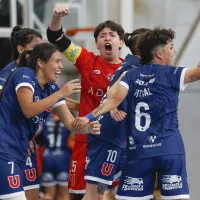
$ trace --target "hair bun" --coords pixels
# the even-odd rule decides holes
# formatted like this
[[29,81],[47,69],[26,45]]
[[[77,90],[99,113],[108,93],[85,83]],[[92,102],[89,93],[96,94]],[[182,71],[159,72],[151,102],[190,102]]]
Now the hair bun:
[[15,42],[15,38],[16,36],[19,32],[20,31],[22,30],[22,27],[17,25],[17,26],[14,27],[12,31],[11,36],[12,39],[11,39],[14,44]]

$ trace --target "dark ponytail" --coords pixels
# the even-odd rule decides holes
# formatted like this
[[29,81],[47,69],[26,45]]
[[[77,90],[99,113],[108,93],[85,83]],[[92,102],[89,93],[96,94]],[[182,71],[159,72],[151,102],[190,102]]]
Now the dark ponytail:
[[38,32],[32,29],[28,28],[23,28],[19,26],[15,26],[12,31],[11,35],[11,39],[13,51],[13,58],[14,60],[18,59],[19,55],[19,53],[17,49],[17,46],[20,45],[23,47],[24,47],[31,42],[34,37],[38,37],[42,39],[42,35]]
[[131,33],[125,33],[124,40],[125,44],[130,50],[133,55],[139,55],[139,53],[136,46],[137,46],[137,42],[140,35],[141,37],[141,33],[142,34],[150,30],[151,29],[142,28],[140,28],[135,30]]
[[30,56],[32,52],[32,50],[26,50],[21,54],[20,59],[20,61],[17,67],[17,68],[24,67],[29,67],[33,69],[35,68],[31,64],[31,60]]

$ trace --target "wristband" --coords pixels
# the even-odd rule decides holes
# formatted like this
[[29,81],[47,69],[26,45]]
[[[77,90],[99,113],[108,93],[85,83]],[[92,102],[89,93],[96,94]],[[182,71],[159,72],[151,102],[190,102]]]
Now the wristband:
[[84,116],[90,121],[94,120],[96,118],[90,113],[88,113],[88,114]]

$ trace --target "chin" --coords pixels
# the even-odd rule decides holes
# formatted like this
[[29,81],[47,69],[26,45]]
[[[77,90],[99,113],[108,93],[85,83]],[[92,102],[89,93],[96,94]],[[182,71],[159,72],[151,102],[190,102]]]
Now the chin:
[[54,83],[58,80],[56,79],[52,79],[48,82],[53,83]]

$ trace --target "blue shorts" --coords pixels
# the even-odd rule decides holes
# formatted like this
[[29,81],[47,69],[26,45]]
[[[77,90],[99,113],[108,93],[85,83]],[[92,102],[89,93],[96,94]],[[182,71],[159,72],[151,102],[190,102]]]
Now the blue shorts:
[[37,169],[37,164],[36,151],[30,156],[32,157],[27,157],[26,164],[24,172],[23,184],[25,192],[27,190],[29,190],[39,188],[39,179]]
[[25,195],[23,186],[23,182],[24,162],[21,162],[17,160],[13,157],[9,155],[5,155],[5,154],[1,152],[0,155],[0,175],[1,179],[0,184],[0,199],[9,198],[16,196],[23,195]]
[[68,185],[68,175],[69,167],[71,156],[71,152],[65,151],[51,151],[51,152],[46,149],[44,152],[43,157],[43,168],[42,181],[42,185],[45,187],[57,185],[61,185],[66,186]]
[[85,179],[88,183],[96,184],[101,183],[109,185],[111,185],[114,180],[118,178],[117,175],[119,175],[127,159],[127,151],[124,149],[122,149],[115,145],[107,142],[98,138],[94,136],[89,138],[87,150],[86,164]]
[[165,156],[161,156],[152,158],[140,159],[134,160],[127,162],[123,170],[119,188],[118,189],[116,197],[118,199],[131,199],[135,198],[143,200],[148,200],[153,197],[153,193],[155,181],[156,171],[158,174],[158,180],[161,193],[162,199],[189,199],[189,192],[187,180],[186,166],[185,159],[185,155],[167,155]]

